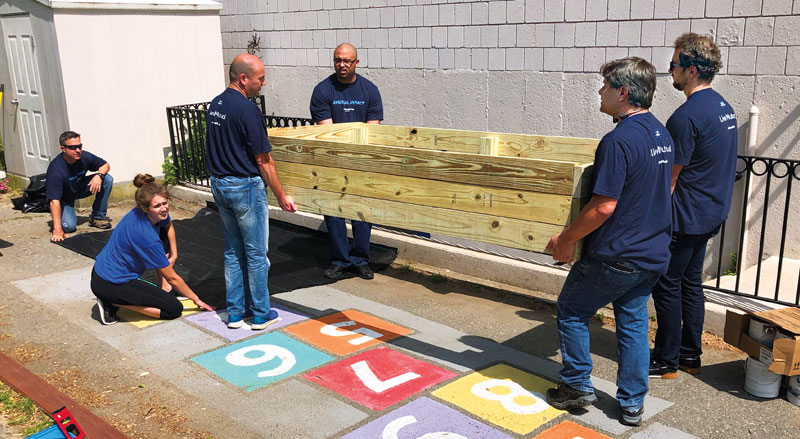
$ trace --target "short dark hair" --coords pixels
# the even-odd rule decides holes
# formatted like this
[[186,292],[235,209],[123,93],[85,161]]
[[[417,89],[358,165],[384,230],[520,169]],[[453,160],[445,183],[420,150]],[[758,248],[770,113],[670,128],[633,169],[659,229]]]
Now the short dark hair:
[[693,65],[697,69],[699,78],[708,83],[712,81],[715,75],[722,67],[721,54],[719,49],[710,36],[689,32],[681,35],[675,40],[674,47],[678,52],[680,65],[684,68],[688,68]]
[[63,132],[59,137],[59,144],[62,146],[66,146],[66,141],[74,138],[78,138],[81,137],[79,133],[72,131],[67,131]]
[[630,105],[646,109],[651,108],[653,96],[656,88],[656,69],[650,62],[638,57],[629,57],[608,62],[602,65],[600,72],[603,77],[611,87],[617,89],[624,86],[628,89],[628,101]]

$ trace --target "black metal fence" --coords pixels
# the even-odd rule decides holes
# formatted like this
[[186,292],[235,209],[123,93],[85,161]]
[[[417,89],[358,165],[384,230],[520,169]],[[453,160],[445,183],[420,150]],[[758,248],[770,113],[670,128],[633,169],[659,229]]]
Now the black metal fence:
[[[206,150],[206,115],[210,102],[199,103],[176,106],[166,108],[171,144],[171,170],[179,184],[189,184],[210,187],[210,175],[208,168]],[[260,108],[268,128],[273,128],[312,125],[314,121],[304,118],[267,115],[264,97],[258,96],[252,99]]]
[[[712,268],[705,273],[712,279],[704,284],[705,289],[758,300],[800,307],[800,268],[794,268],[798,276],[787,274],[786,260],[799,267],[792,258],[800,259],[800,233],[788,234],[791,230],[800,230],[800,211],[792,208],[799,200],[793,200],[793,182],[800,179],[800,160],[793,160],[739,155],[734,198],[728,220],[714,239],[706,259],[712,261]],[[206,160],[205,118],[209,102],[167,107],[172,153],[172,164],[178,183],[209,187],[210,176]],[[263,95],[252,99],[261,109],[269,128],[312,125],[311,119],[266,115]],[[787,238],[791,245],[787,246]]]
[[[713,280],[704,284],[705,289],[790,306],[800,306],[800,267],[797,262],[800,257],[799,233],[788,233],[800,227],[799,211],[795,206],[799,202],[797,194],[793,192],[794,181],[800,180],[800,160],[795,160],[739,155],[736,174],[737,180],[733,206],[730,212],[728,222],[724,224],[713,248],[717,260]],[[726,238],[726,228],[737,225],[733,239]],[[730,265],[726,268],[722,265],[727,259]]]

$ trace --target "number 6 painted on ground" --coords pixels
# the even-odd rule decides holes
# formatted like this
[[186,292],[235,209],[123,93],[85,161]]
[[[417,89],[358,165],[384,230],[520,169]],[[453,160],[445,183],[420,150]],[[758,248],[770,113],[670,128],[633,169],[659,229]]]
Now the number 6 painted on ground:
[[[274,345],[263,344],[261,345],[254,345],[242,348],[232,352],[226,356],[226,361],[232,365],[245,367],[252,366],[267,362],[277,357],[281,360],[281,364],[272,369],[262,371],[257,374],[258,377],[269,377],[281,375],[292,369],[296,363],[296,357],[288,350],[282,347]],[[248,357],[245,355],[254,351],[260,351],[262,355],[254,358]]]
[[[485,380],[472,386],[471,391],[474,395],[484,399],[499,401],[505,408],[513,413],[523,415],[529,415],[541,412],[550,407],[545,401],[525,389],[517,383],[512,381],[496,379]],[[514,399],[520,396],[530,397],[534,399],[535,403],[531,405],[520,405],[514,402]],[[505,395],[499,395],[492,392],[488,389],[499,386],[507,388],[511,391]]]
[[[418,422],[416,418],[412,415],[408,415],[391,421],[384,429],[382,433],[381,439],[398,439],[398,435],[401,429],[407,426]],[[417,438],[418,439],[470,439],[456,433],[444,432],[433,432],[431,433],[427,433]]]
[[340,337],[358,334],[362,334],[363,336],[348,341],[349,344],[355,345],[359,345],[381,337],[384,335],[382,334],[364,327],[358,328],[352,331],[338,329],[341,327],[355,326],[357,324],[353,321],[344,321],[330,324],[323,327],[319,330],[322,334],[334,337]]

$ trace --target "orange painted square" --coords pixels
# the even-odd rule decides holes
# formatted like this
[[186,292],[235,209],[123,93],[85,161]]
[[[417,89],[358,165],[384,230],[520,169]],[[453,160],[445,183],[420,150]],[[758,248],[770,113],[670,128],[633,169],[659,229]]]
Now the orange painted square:
[[574,439],[578,438],[585,439],[612,439],[596,431],[570,421],[564,421],[532,438],[534,439]]
[[[346,310],[315,319],[306,321],[286,328],[287,332],[291,333],[313,345],[334,353],[340,356],[344,356],[401,336],[411,334],[411,330],[355,310]],[[342,325],[350,321],[352,324]]]

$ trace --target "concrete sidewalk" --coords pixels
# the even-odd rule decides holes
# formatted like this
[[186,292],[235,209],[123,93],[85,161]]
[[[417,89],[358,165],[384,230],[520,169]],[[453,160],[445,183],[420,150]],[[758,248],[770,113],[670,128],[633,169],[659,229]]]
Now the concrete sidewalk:
[[[50,243],[45,214],[24,215],[10,209],[7,199],[0,197],[0,238],[11,245],[0,250],[0,349],[133,437],[152,438],[312,438],[419,437],[435,431],[447,431],[467,437],[533,438],[548,430],[584,437],[652,438],[657,437],[793,437],[798,428],[797,407],[782,399],[764,401],[743,393],[743,354],[707,347],[702,375],[696,377],[680,374],[677,380],[651,382],[644,425],[634,429],[619,424],[614,396],[616,345],[613,327],[591,322],[594,381],[602,402],[586,411],[566,414],[540,405],[541,393],[556,378],[559,358],[553,306],[532,297],[450,278],[445,281],[399,267],[378,273],[373,281],[350,278],[331,285],[284,292],[273,296],[284,321],[264,333],[238,329],[233,337],[221,328],[224,317],[203,313],[144,326],[125,322],[112,326],[100,326],[87,281],[93,261]],[[503,409],[503,394],[520,392],[506,407],[537,407],[535,417]],[[185,205],[173,212],[173,220],[192,216],[198,206]],[[113,206],[109,215],[117,221],[131,206]],[[290,356],[296,360],[290,369],[260,377],[258,373],[281,370]],[[354,393],[358,381],[367,387]],[[495,387],[480,387],[491,380]],[[78,233],[90,232],[83,224]]]

